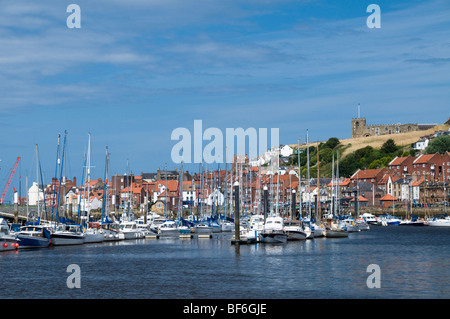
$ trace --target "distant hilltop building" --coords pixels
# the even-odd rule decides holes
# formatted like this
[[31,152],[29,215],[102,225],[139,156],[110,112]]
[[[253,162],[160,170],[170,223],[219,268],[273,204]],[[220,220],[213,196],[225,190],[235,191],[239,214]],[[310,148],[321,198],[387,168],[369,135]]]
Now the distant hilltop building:
[[381,135],[396,134],[410,132],[425,130],[435,127],[437,124],[400,124],[401,123],[393,124],[385,124],[371,125],[367,125],[365,117],[361,118],[359,117],[357,118],[352,118],[352,138],[363,137],[376,136]]

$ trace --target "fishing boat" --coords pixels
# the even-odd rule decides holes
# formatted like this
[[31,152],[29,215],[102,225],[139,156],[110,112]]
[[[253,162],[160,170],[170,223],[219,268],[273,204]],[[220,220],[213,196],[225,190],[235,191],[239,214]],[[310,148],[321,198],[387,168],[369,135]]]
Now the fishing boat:
[[271,216],[266,218],[266,221],[260,235],[261,239],[261,242],[266,243],[286,243],[288,236],[284,230],[283,218],[279,216]]
[[55,246],[64,245],[80,245],[84,243],[85,235],[82,230],[81,225],[75,224],[59,224],[56,229],[51,235],[51,245]]
[[305,240],[308,236],[308,234],[303,229],[301,221],[295,220],[285,220],[284,223],[284,230],[286,233],[288,237],[287,238],[288,241],[292,241]]
[[4,218],[0,218],[0,251],[6,251],[15,250],[19,248],[19,241],[15,236],[11,235],[9,226],[7,222]]
[[19,240],[19,244],[20,248],[36,248],[49,247],[51,243],[51,233],[47,228],[43,226],[38,224],[39,225],[29,225],[20,227],[20,231],[17,235],[17,239]]

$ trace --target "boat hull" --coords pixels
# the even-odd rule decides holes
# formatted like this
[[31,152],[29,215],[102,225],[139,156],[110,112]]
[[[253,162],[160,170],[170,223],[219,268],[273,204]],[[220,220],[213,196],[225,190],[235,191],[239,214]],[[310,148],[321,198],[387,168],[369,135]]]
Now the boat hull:
[[128,232],[120,232],[119,235],[119,239],[128,240],[135,239],[139,239],[144,238],[144,236],[143,232],[139,231],[130,231]]
[[428,226],[435,227],[450,227],[450,220],[437,220],[433,221],[428,221]]
[[0,251],[8,251],[17,250],[19,246],[18,240],[12,237],[10,238],[1,238],[0,241]]
[[48,238],[42,237],[28,236],[24,236],[20,235],[16,238],[18,238],[19,246],[21,249],[28,248],[40,248],[49,247],[52,241]]
[[266,243],[286,243],[287,241],[288,236],[286,233],[282,232],[274,232],[264,233],[265,232],[261,233],[261,242]]
[[104,241],[104,236],[103,234],[99,232],[100,233],[93,233],[91,234],[87,233],[85,234],[85,238],[84,243],[99,243]]
[[73,234],[67,235],[69,234],[52,234],[51,239],[51,243],[53,246],[72,245],[80,245],[84,243],[84,235],[79,235]]
[[295,241],[304,240],[307,238],[307,234],[305,232],[296,230],[286,230],[287,238],[288,241]]
[[329,229],[325,230],[324,234],[326,238],[341,238],[348,237],[348,232],[344,230],[338,229],[327,230]]

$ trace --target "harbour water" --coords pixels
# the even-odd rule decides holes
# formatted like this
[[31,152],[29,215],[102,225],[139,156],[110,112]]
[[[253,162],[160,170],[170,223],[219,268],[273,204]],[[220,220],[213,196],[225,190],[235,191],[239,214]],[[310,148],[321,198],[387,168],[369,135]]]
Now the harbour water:
[[[218,235],[211,238],[194,238],[190,239],[170,238],[131,240],[117,242],[55,247],[4,252],[0,254],[0,295],[1,299],[209,299],[422,299],[448,299],[450,295],[450,232],[450,228],[401,226],[371,226],[371,230],[348,234],[349,238],[324,238],[280,244],[231,245],[231,235]],[[80,288],[68,288],[67,281],[71,273],[66,270],[71,263],[79,266]],[[368,265],[379,265],[379,288],[368,288],[367,281],[369,276]]]

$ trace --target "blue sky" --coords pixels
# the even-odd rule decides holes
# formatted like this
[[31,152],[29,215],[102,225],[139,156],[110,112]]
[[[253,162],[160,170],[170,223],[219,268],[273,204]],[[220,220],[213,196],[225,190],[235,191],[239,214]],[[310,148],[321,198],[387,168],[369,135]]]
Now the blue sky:
[[[92,135],[92,163],[94,177],[103,177],[105,146],[109,147],[111,155],[111,173],[125,173],[127,158],[132,173],[156,171],[158,167],[176,168],[170,156],[172,146],[171,133],[177,127],[193,128],[194,119],[202,119],[204,128],[280,128],[280,144],[296,143],[299,137],[303,140],[308,128],[311,140],[324,140],[334,136],[342,139],[351,137],[350,118],[356,117],[358,102],[369,124],[398,123],[442,123],[449,117],[450,75],[450,2],[446,0],[419,1],[307,0],[138,0],[56,1],[0,0],[0,187],[2,191],[17,155],[22,157],[17,175],[21,174],[23,187],[27,175],[34,180],[35,143],[39,145],[41,161],[47,181],[54,175],[57,135],[68,131],[66,175],[81,178],[84,153],[87,149],[88,133]],[[81,29],[70,29],[66,27],[67,7],[72,2],[81,7]],[[373,2],[381,7],[381,29],[368,29],[366,7]],[[16,175],[13,184],[17,189],[18,179]],[[189,168],[197,171],[198,164]]]

